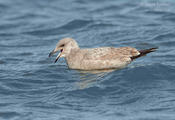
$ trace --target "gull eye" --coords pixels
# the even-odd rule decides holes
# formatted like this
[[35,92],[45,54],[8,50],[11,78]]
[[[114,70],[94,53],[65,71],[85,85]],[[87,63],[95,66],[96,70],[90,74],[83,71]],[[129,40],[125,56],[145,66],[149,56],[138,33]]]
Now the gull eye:
[[63,44],[61,45],[60,46],[60,47],[64,47],[66,45]]

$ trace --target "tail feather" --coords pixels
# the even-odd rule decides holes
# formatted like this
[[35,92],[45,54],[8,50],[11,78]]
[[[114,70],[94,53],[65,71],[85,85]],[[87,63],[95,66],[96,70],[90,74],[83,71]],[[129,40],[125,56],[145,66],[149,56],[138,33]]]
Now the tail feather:
[[133,60],[140,57],[144,56],[149,53],[152,52],[156,51],[157,48],[158,50],[157,46],[156,48],[152,48],[143,50],[139,50],[140,54],[136,56],[132,56],[131,59]]

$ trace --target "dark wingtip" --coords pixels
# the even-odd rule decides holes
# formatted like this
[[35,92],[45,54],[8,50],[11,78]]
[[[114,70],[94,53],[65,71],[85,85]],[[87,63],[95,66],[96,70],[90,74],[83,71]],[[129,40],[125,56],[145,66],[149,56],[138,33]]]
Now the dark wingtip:
[[152,52],[156,51],[158,48],[159,47],[156,47],[148,49]]
[[132,56],[131,59],[132,60],[133,60],[140,57],[144,56],[149,53],[156,51],[158,48],[159,47],[153,47],[155,48],[151,48],[143,50],[139,50],[140,54],[136,56]]
[[138,51],[142,54],[145,54],[156,51],[158,48],[159,47],[153,47],[155,48],[144,49],[146,50],[142,50]]

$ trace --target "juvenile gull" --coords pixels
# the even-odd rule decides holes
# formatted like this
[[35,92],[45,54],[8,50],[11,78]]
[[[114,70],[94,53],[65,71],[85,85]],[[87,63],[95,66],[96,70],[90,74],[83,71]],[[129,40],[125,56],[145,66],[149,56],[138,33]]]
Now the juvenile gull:
[[89,70],[95,70],[114,69],[118,69],[123,68],[133,61],[133,60],[137,58],[145,55],[148,53],[155,51],[158,48],[152,48],[144,50],[137,50],[136,48],[128,47],[122,47],[118,48],[110,47],[105,47],[86,49],[80,49],[77,43],[74,39],[70,38],[64,38],[57,43],[56,47],[49,55],[49,57],[53,55],[55,53],[59,51],[61,52],[57,55],[55,62],[61,57],[64,57],[66,60],[68,67],[72,69]]

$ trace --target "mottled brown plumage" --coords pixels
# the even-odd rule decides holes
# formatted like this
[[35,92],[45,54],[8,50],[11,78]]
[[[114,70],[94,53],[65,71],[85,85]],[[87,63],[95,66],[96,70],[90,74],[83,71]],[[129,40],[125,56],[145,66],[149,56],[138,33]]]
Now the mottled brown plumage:
[[118,48],[110,47],[105,47],[86,49],[80,49],[77,43],[74,39],[70,38],[65,38],[61,40],[60,40],[56,46],[56,47],[49,55],[49,57],[55,53],[60,50],[61,51],[58,55],[56,59],[56,62],[59,58],[60,57],[65,57],[67,63],[69,67],[69,68],[73,69],[90,70],[111,69],[119,69],[124,67],[129,64],[133,59],[131,58],[137,58],[137,56],[140,56],[140,52],[136,49],[131,47],[122,47]]

